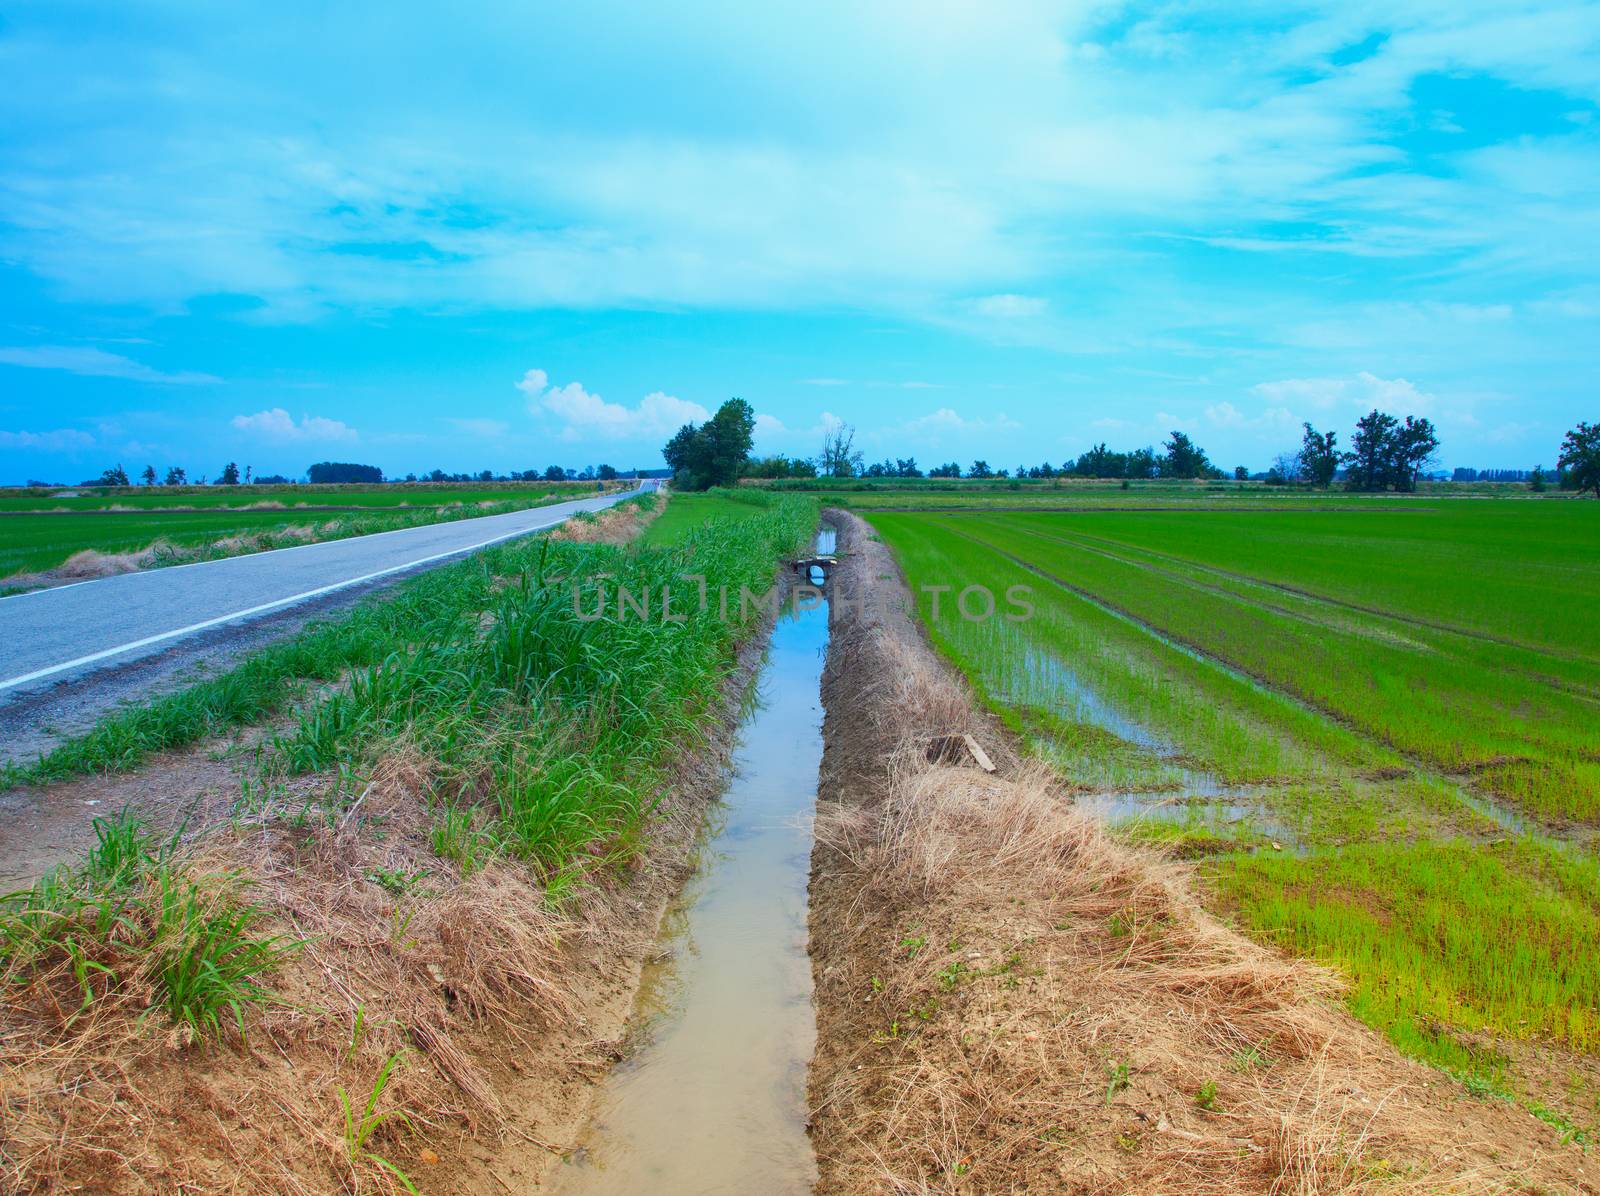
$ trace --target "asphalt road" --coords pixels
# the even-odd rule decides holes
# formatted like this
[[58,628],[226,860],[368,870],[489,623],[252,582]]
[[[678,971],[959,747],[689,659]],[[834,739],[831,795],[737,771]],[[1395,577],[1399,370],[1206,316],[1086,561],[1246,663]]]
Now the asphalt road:
[[213,561],[127,574],[0,599],[0,702],[42,688],[91,683],[97,673],[121,669],[141,657],[170,652],[177,644],[225,628],[244,628],[256,621],[274,621],[297,606],[326,604],[327,596],[421,569],[501,541],[554,526],[577,512],[604,509],[638,490],[498,515],[417,527]]

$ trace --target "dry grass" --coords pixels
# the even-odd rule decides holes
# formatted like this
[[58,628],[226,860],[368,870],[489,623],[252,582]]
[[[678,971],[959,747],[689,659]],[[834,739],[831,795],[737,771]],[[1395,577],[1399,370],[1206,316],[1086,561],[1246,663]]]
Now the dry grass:
[[[212,828],[182,865],[186,876],[245,880],[248,899],[264,912],[258,934],[288,936],[302,945],[265,979],[273,1000],[249,1017],[247,1039],[230,1027],[213,1043],[171,1026],[159,1009],[147,1015],[150,987],[136,968],[85,1016],[72,1016],[79,997],[68,959],[3,993],[0,1010],[0,1191],[400,1192],[403,1188],[383,1159],[429,1192],[477,1190],[455,1172],[462,1146],[497,1153],[560,1130],[553,1119],[575,1119],[594,1074],[590,1047],[596,1031],[616,1032],[666,897],[679,884],[704,804],[719,791],[729,736],[716,734],[704,755],[685,759],[645,863],[634,871],[596,870],[562,911],[551,909],[538,878],[515,861],[497,860],[467,876],[432,852],[430,794],[437,786],[428,760],[403,741],[376,763],[354,801],[327,777],[296,781],[266,808]],[[359,1114],[390,1059],[395,1061],[375,1108],[395,1113],[355,1155],[346,1143],[341,1090]],[[335,803],[300,826],[294,816],[307,799]],[[517,1105],[507,1104],[507,1077],[520,1085]]]
[[197,551],[197,555],[204,555],[208,549],[212,552],[228,555],[234,555],[261,550],[269,545],[282,546],[283,542],[310,543],[318,540],[319,532],[316,527],[302,524],[296,524],[273,529],[265,533],[243,534],[228,536],[211,541],[208,546]]
[[633,541],[662,513],[668,500],[668,491],[663,488],[655,491],[655,500],[648,510],[637,503],[630,502],[613,506],[588,516],[580,515],[567,520],[549,534],[549,538],[577,543],[625,544]]
[[[0,1087],[6,1102],[0,1182],[23,1191],[87,1185],[97,1191],[267,1191],[394,1190],[395,1179],[372,1155],[414,1172],[419,1152],[405,1123],[392,1119],[353,1157],[344,1140],[341,1087],[360,1110],[388,1059],[400,1052],[378,1108],[403,1111],[420,1139],[449,1131],[499,1133],[502,1112],[481,1063],[457,1047],[453,1033],[489,1026],[526,1043],[573,1017],[573,999],[562,986],[566,934],[577,926],[552,914],[524,870],[500,863],[464,879],[428,849],[429,814],[410,763],[382,765],[367,791],[345,816],[295,829],[282,808],[209,834],[184,870],[194,877],[247,877],[249,898],[265,912],[260,934],[289,936],[304,945],[268,979],[275,997],[242,1041],[232,1027],[212,1046],[170,1027],[159,1010],[144,1016],[149,990],[134,974],[82,1019],[70,1019],[72,978],[65,962],[27,986],[8,990],[0,1024]],[[380,876],[415,877],[399,895],[377,881]]]
[[[1178,863],[1113,842],[1093,819],[1077,811],[1044,767],[1018,758],[895,606],[842,603],[825,688],[829,735],[813,882],[812,939],[819,1011],[819,1048],[810,1083],[823,1192],[1264,1192],[1285,1194],[1585,1190],[1584,1156],[1523,1112],[1467,1099],[1454,1084],[1403,1057],[1340,1009],[1329,973],[1257,946],[1204,913]],[[845,517],[841,589],[894,585],[894,564],[859,522]],[[929,735],[973,732],[998,760],[998,774],[928,758]]]
[[171,551],[171,546],[164,541],[159,541],[143,549],[118,553],[109,553],[88,549],[75,552],[52,572],[63,580],[86,580],[123,574],[150,568],[161,551]]

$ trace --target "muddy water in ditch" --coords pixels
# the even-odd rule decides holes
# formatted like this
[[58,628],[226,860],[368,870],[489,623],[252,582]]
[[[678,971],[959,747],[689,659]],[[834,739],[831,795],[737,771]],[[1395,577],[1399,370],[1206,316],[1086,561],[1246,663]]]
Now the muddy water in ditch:
[[809,1192],[816,1173],[806,1129],[805,1078],[816,1037],[806,930],[810,835],[822,749],[820,679],[829,626],[825,608],[785,613],[776,625],[756,693],[741,724],[732,779],[710,829],[695,876],[667,914],[661,946],[664,962],[647,968],[632,1023],[642,1044],[609,1074],[579,1148],[552,1174],[551,1187],[563,1196],[606,1194],[795,1193]]

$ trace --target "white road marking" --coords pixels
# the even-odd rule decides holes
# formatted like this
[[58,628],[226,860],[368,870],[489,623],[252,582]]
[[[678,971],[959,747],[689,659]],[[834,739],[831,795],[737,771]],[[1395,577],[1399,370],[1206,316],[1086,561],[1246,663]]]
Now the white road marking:
[[154,635],[1,681],[0,691],[99,661],[118,654],[189,634],[238,619],[243,618],[449,557],[473,551],[507,539],[527,534],[562,522],[567,515],[548,522],[521,528],[469,545],[462,546],[356,577]]
[[[420,524],[410,527],[393,529],[334,540],[315,541],[273,549],[273,553],[287,553],[322,548],[328,544],[358,541],[364,542],[384,537],[413,533],[424,528],[444,527],[462,520]],[[35,596],[48,595],[79,587],[117,581],[121,578],[142,573],[153,573],[157,570],[142,570],[132,574],[120,574],[56,586],[49,586],[0,598],[0,602],[11,602]],[[160,567],[159,573],[168,574],[185,569],[212,567],[234,561],[245,560],[260,554],[249,553],[234,557],[189,562],[184,564]],[[659,489],[642,484],[633,491],[615,492],[618,502],[647,491]],[[543,509],[535,506],[516,511],[481,518],[504,519],[512,515]],[[573,502],[594,501],[590,499],[573,499],[548,505],[554,507]],[[457,551],[472,551],[471,546]],[[285,508],[286,512],[293,513],[294,508]],[[372,508],[380,512],[384,508]],[[400,508],[389,508],[391,512]],[[540,530],[536,527],[528,530]]]

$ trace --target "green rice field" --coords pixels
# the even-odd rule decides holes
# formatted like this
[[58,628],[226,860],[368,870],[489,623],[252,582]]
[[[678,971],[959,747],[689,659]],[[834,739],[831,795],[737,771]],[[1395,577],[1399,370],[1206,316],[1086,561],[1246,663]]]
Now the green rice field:
[[[935,495],[918,509],[862,510],[901,563],[932,637],[1000,716],[1069,783],[1081,802],[1131,837],[1161,841],[1194,859],[1207,900],[1255,937],[1331,964],[1347,979],[1349,1008],[1409,1052],[1441,1066],[1477,1091],[1515,1098],[1591,1141],[1600,1122],[1600,859],[1600,504],[1555,499],[1347,499],[1339,495],[1222,504],[1197,492],[1146,508],[1015,509],[1014,495],[992,489],[986,501]],[[944,586],[937,615],[925,586]],[[1531,1048],[1549,1067],[1520,1063]],[[1558,1101],[1546,1071],[1563,1074]]]
[[[333,539],[482,514],[492,514],[594,495],[595,482],[579,483],[514,483],[468,487],[444,485],[170,487],[57,490],[0,490],[0,578],[56,568],[77,552],[89,550],[107,554],[137,552],[159,543],[180,551],[170,554],[174,563],[195,559],[195,549],[215,557],[313,539]],[[265,537],[259,545],[226,544],[211,550],[218,540]]]

